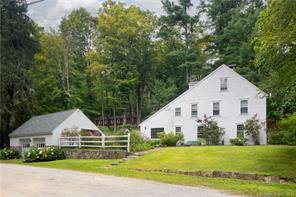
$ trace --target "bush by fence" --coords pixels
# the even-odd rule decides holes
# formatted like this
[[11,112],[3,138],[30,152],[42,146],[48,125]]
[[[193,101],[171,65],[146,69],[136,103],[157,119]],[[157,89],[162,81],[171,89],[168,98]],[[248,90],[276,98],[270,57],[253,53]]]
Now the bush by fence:
[[62,149],[57,147],[48,147],[46,148],[33,148],[28,151],[24,153],[24,162],[30,162],[47,161],[51,161],[56,160],[65,159],[65,155]]

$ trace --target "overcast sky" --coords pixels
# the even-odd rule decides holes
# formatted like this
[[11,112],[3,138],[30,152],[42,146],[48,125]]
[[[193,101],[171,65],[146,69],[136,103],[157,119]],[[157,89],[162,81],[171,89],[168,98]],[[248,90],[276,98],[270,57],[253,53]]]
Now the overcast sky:
[[[49,29],[49,27],[57,28],[59,24],[62,17],[68,15],[71,11],[80,7],[84,7],[88,11],[94,16],[95,16],[100,5],[104,0],[45,0],[39,3],[33,4],[28,6],[28,15],[36,22],[47,30]],[[154,12],[158,15],[163,14],[161,0],[119,0],[129,5],[134,4],[138,5],[141,9],[145,10],[149,10]],[[194,4],[194,10],[199,0],[191,0]],[[37,1],[35,0],[27,0],[27,3]]]

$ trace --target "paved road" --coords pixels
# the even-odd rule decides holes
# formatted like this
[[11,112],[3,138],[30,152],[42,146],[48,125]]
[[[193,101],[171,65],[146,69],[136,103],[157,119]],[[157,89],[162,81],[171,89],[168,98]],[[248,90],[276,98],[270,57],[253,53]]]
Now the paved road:
[[69,197],[82,197],[87,196],[110,197],[192,197],[199,197],[203,196],[210,197],[222,197],[235,196],[222,191],[212,189],[175,185],[137,179],[116,177],[98,174],[78,172],[75,171],[33,167],[9,164],[0,164],[0,196],[7,197],[36,197],[40,196],[45,197]]

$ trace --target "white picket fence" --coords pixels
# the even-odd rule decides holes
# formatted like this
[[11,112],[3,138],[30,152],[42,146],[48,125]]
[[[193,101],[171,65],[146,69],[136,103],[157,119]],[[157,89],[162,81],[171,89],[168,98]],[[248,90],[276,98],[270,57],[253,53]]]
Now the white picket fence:
[[130,151],[130,134],[128,133],[127,135],[109,136],[82,136],[64,137],[60,137],[59,140],[59,147],[76,147],[80,148],[84,147],[91,148],[98,148],[119,149],[117,148],[126,149],[129,153]]

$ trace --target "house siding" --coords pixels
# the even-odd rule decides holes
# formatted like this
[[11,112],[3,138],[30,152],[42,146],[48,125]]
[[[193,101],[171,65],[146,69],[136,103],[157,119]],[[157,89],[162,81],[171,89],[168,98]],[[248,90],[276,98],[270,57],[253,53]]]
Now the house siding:
[[[182,126],[182,131],[184,135],[185,141],[193,141],[197,140],[197,125],[198,127],[197,119],[202,119],[204,115],[211,116],[217,121],[219,126],[225,129],[225,134],[223,138],[225,144],[229,144],[229,140],[236,137],[236,125],[244,122],[256,114],[261,122],[266,122],[266,98],[258,95],[262,92],[229,68],[225,66],[221,66],[209,76],[193,87],[182,96],[178,98],[150,118],[140,124],[140,129],[142,134],[147,137],[150,137],[150,128],[163,127],[166,132],[175,131],[175,126]],[[248,99],[248,114],[244,115],[240,114],[240,99]],[[198,117],[192,118],[191,115],[191,104],[195,103],[198,103]],[[213,102],[220,102],[220,116],[213,116]],[[227,83],[228,87],[226,91],[220,91],[220,79],[226,77],[228,78]],[[266,144],[266,129],[265,127],[260,130],[260,144]],[[180,117],[175,117],[174,111],[175,107],[181,107],[182,112]]]

